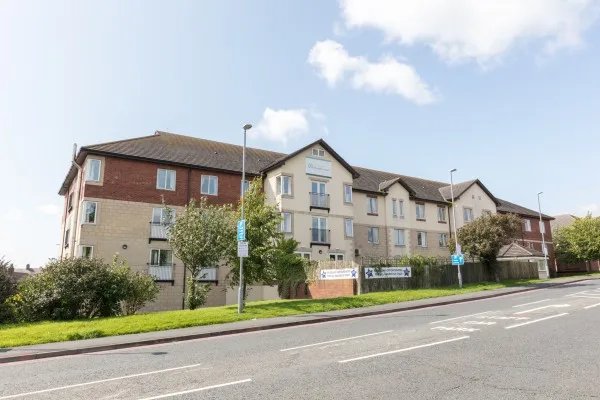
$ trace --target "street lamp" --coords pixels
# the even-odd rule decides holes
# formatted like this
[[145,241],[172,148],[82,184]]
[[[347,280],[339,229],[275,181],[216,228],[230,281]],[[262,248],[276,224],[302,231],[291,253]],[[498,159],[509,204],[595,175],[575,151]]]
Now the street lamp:
[[[243,127],[243,143],[242,166],[242,172],[241,195],[241,220],[245,220],[244,204],[245,180],[245,175],[246,143],[247,131],[252,128],[252,124],[245,124]],[[240,256],[239,288],[238,293],[238,313],[242,313],[244,309],[244,276],[243,265],[244,257]]]
[[544,255],[544,266],[547,277],[549,277],[549,273],[548,260],[547,251],[545,241],[545,228],[544,223],[542,218],[541,205],[541,201],[540,197],[543,193],[544,192],[539,192],[537,196],[538,198],[539,222],[540,220],[540,231],[542,239],[542,251]]
[[[458,254],[459,248],[457,233],[456,216],[455,205],[455,201],[453,189],[453,173],[458,170],[455,168],[450,171],[451,189],[452,208],[453,218],[453,227],[455,242],[455,254]],[[459,288],[462,288],[463,286],[461,270],[461,266],[459,264],[457,267],[458,272],[458,276]]]

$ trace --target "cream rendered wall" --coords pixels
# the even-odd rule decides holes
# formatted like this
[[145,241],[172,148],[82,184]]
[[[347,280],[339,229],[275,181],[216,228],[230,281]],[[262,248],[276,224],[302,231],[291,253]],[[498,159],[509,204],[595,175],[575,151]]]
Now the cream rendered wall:
[[[353,192],[354,214],[354,244],[360,255],[355,261],[360,262],[363,257],[389,257],[389,236],[386,227],[386,205],[387,197],[382,195],[367,194],[362,192]],[[371,226],[379,228],[379,244],[368,243],[368,230]],[[368,215],[368,197],[377,197],[377,215]]]
[[[411,204],[408,191],[400,184],[396,183],[391,186],[388,190],[388,195],[384,198],[386,210],[386,227],[388,234],[388,240],[389,256],[392,257],[407,255],[411,254],[410,250],[413,245],[411,211]],[[395,242],[395,229],[404,229],[405,237],[405,246],[397,246]],[[394,218],[392,210],[392,200],[396,200],[399,215]],[[402,215],[400,216],[399,201],[403,201]]]
[[[417,200],[410,200],[410,215],[406,218],[409,218],[411,228],[410,239],[410,253],[415,255],[436,256],[445,256],[449,255],[449,251],[447,247],[440,247],[439,242],[439,235],[443,233],[447,234],[449,242],[450,239],[449,230],[450,229],[448,209],[446,205],[436,203]],[[425,221],[417,220],[416,215],[416,211],[417,203],[425,204]],[[419,231],[427,233],[427,247],[422,247],[417,245],[417,235]],[[438,221],[438,205],[445,207],[446,211],[446,223]]]
[[[331,162],[331,178],[306,174],[306,158],[317,158],[312,156],[312,147],[305,151],[288,160],[280,167],[268,172],[265,181],[265,191],[268,201],[276,203],[281,211],[292,212],[292,236],[300,242],[298,251],[311,252],[311,258],[315,260],[329,260],[329,253],[343,253],[345,259],[352,259],[354,252],[354,244],[352,238],[345,238],[344,231],[344,218],[353,218],[354,212],[352,204],[345,204],[343,200],[343,184],[352,184],[353,179],[351,173],[326,151],[323,159]],[[327,218],[327,227],[330,232],[331,249],[324,246],[316,245],[311,248],[311,229],[313,216],[321,216]],[[311,184],[312,180],[326,182],[326,193],[330,195],[330,210],[310,209],[310,200]],[[292,196],[276,195],[276,177],[282,174],[292,176]],[[319,145],[314,147],[322,149]]]
[[463,211],[465,207],[473,208],[473,217],[477,218],[482,216],[485,210],[489,211],[493,214],[496,214],[496,205],[494,202],[478,184],[474,184],[464,193],[459,198],[455,200],[456,210],[456,220],[457,228],[460,229],[465,224]]

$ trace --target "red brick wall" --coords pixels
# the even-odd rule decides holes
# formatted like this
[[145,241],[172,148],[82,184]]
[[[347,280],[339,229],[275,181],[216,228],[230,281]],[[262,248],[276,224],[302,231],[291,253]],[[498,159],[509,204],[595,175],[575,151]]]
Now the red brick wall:
[[[210,202],[217,204],[235,203],[239,200],[241,184],[241,175],[232,173],[215,172],[143,161],[112,157],[105,158],[103,185],[85,184],[85,196],[110,199],[161,204],[163,195],[166,204],[182,206],[187,204],[189,198],[200,198],[201,175],[209,175],[218,176],[218,196],[206,196]],[[156,189],[157,168],[176,170],[176,180],[175,191]]]

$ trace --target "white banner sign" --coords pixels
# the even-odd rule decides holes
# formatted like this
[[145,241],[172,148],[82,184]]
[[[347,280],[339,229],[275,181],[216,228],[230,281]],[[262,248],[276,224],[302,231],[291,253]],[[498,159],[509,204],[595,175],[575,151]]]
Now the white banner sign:
[[324,269],[320,271],[320,279],[323,280],[352,279],[356,279],[358,276],[358,270],[354,268],[348,268],[344,269]]
[[411,267],[406,267],[383,267],[378,271],[374,268],[369,267],[365,268],[365,279],[388,278],[411,278]]
[[324,160],[320,159],[311,158],[307,157],[306,160],[306,173],[308,174],[326,177],[332,177],[331,168],[331,161]]

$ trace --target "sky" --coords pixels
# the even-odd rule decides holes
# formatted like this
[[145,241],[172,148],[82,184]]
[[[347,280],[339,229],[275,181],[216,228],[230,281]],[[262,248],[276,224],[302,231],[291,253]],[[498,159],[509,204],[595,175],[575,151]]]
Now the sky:
[[70,165],[73,142],[80,146],[148,135],[160,130],[241,144],[243,124],[253,123],[248,145],[287,153],[322,137],[350,164],[448,182],[450,169],[457,168],[456,181],[478,178],[497,196],[537,210],[537,193],[542,191],[542,210],[550,215],[600,213],[600,179],[595,168],[600,160],[600,4],[598,0],[453,0],[392,0],[294,1],[268,0],[170,1],[98,0],[56,1],[0,0],[0,167],[3,183],[0,196],[0,253],[20,267],[27,263],[39,267],[59,252],[62,199],[57,193]]

